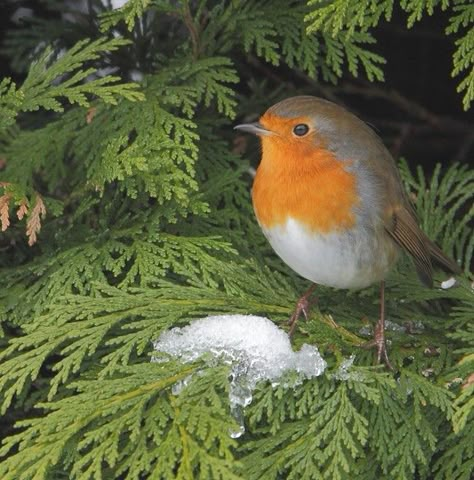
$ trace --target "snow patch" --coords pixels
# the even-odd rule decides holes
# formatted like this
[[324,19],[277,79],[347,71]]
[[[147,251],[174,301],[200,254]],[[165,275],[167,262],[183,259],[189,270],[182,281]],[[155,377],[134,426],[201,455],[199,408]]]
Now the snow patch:
[[456,280],[454,277],[450,277],[449,279],[442,282],[441,283],[441,288],[444,289],[448,289],[452,287],[456,284]]
[[18,24],[19,24],[26,18],[31,18],[33,15],[33,9],[25,7],[20,7],[15,10],[15,12],[11,15],[10,19],[13,23]]
[[143,80],[144,76],[143,72],[140,71],[135,69],[136,70],[131,70],[129,73],[129,79],[135,82],[140,82]]
[[[418,334],[423,333],[425,327],[421,321],[412,321],[408,322],[407,321],[405,325],[401,325],[395,322],[385,319],[385,331],[390,331],[398,333]],[[369,325],[365,325],[359,329],[359,334],[365,336],[373,336],[373,327]]]
[[122,7],[127,3],[128,3],[128,0],[111,0],[110,4],[111,2],[112,9],[118,9]]
[[340,381],[347,381],[364,382],[364,375],[359,371],[353,369],[353,364],[356,357],[353,353],[350,357],[344,359],[340,364],[338,369],[332,376],[335,380]]
[[[302,378],[312,378],[322,374],[327,365],[316,347],[304,344],[299,352],[293,352],[288,334],[266,318],[249,315],[221,315],[199,319],[182,328],[174,328],[163,333],[153,345],[156,351],[166,353],[187,362],[195,361],[204,354],[211,354],[213,358],[231,366],[229,398],[232,412],[240,426],[238,430],[230,433],[235,439],[244,433],[242,409],[251,403],[253,390],[258,382],[267,380],[276,386],[284,374],[291,371],[297,371]],[[173,388],[173,393],[178,394],[190,379],[187,379]],[[157,357],[153,361],[161,361]]]
[[338,370],[333,374],[333,378],[337,380],[344,381],[351,379],[351,372],[349,372],[349,371],[353,364],[355,359],[355,355],[351,355],[350,357],[343,360],[339,366]]

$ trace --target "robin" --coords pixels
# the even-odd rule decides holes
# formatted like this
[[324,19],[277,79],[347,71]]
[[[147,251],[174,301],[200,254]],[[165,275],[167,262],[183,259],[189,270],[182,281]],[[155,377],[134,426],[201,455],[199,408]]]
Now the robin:
[[[376,325],[372,344],[377,350],[377,362],[382,361],[391,368],[387,353],[384,332],[384,279],[397,260],[400,251],[406,252],[413,260],[420,280],[428,287],[433,287],[433,263],[453,273],[460,273],[460,267],[442,252],[419,227],[415,213],[405,192],[395,162],[376,133],[357,117],[337,104],[311,96],[298,96],[283,100],[267,110],[258,122],[239,125],[234,128],[261,137],[262,157],[253,183],[252,200],[257,220],[271,246],[284,262],[298,274],[314,283],[341,289],[361,289],[380,281],[380,317]],[[301,313],[307,318],[310,297],[316,285],[312,285],[298,301],[290,322],[290,336]]]

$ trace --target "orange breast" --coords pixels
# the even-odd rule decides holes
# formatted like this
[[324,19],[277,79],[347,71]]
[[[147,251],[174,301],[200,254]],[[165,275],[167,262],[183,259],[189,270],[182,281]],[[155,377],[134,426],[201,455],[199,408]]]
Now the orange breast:
[[315,148],[314,139],[283,139],[273,135],[262,137],[262,159],[255,178],[252,193],[252,199],[256,215],[261,225],[268,228],[284,224],[291,217],[304,223],[311,231],[325,233],[350,228],[355,225],[354,207],[360,203],[356,188],[356,180],[353,174],[344,169],[343,164],[335,158],[334,154],[321,147]]

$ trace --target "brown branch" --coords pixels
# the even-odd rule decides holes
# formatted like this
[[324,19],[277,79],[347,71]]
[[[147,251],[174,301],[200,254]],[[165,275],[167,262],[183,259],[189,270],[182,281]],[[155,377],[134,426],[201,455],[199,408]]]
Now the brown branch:
[[400,128],[399,133],[392,145],[391,150],[392,155],[396,158],[400,157],[400,153],[404,144],[408,139],[412,132],[412,125],[406,123]]
[[466,158],[468,154],[471,150],[474,145],[474,131],[470,133],[472,134],[467,135],[464,140],[461,144],[459,149],[454,158],[455,163],[456,162],[463,162]]
[[[296,89],[294,83],[281,77],[276,70],[269,67],[257,57],[249,53],[248,58],[248,63],[255,68],[266,77],[268,78],[278,85],[287,85],[290,90]],[[310,84],[313,89],[322,96],[341,105],[345,106],[344,101],[336,95],[334,88],[323,84],[309,77],[303,72],[295,69],[291,72],[299,79],[301,79]]]
[[296,76],[300,79],[304,81],[312,87],[316,92],[320,94],[325,98],[345,107],[348,108],[347,104],[337,95],[337,88],[331,85],[326,85],[320,82],[316,79],[310,77],[302,71],[296,70],[294,72]]
[[185,2],[182,13],[182,18],[190,34],[192,44],[193,54],[193,58],[196,59],[199,57],[200,52],[199,39],[199,35],[198,30],[194,22],[188,2]]
[[370,98],[380,98],[385,100],[414,117],[431,125],[434,129],[452,132],[465,133],[471,133],[473,128],[471,124],[462,122],[449,116],[436,114],[417,102],[394,90],[388,90],[373,84],[361,81],[359,85],[351,83],[345,82],[336,88],[343,93],[361,95]]
[[295,87],[291,82],[284,80],[277,74],[276,70],[269,67],[264,63],[257,57],[249,53],[248,57],[248,62],[251,66],[255,68],[267,78],[268,78],[278,85],[287,85],[289,89],[294,89]]
[[[416,101],[395,90],[371,83],[365,80],[346,80],[337,85],[324,84],[310,77],[302,71],[292,70],[292,77],[288,80],[285,70],[272,68],[253,55],[248,55],[248,62],[252,68],[277,85],[282,85],[292,91],[301,80],[312,88],[314,93],[344,106],[350,110],[354,110],[353,106],[348,106],[343,98],[352,95],[373,99],[382,99],[406,115],[406,119],[399,121],[378,117],[371,123],[375,125],[397,131],[391,149],[394,156],[398,156],[408,141],[417,141],[417,137],[436,134],[436,141],[444,138],[454,145],[454,161],[464,161],[472,150],[474,143],[473,125],[448,115],[438,114]],[[366,113],[360,116],[367,118]]]

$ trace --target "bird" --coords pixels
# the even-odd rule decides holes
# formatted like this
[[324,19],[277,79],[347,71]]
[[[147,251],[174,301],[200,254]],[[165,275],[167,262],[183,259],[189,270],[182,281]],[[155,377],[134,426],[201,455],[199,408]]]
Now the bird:
[[433,266],[437,265],[455,274],[460,273],[460,267],[439,248],[420,228],[415,211],[405,191],[394,159],[378,135],[362,120],[342,106],[318,97],[306,95],[287,98],[272,106],[261,116],[258,122],[239,124],[234,129],[260,136],[262,156],[254,178],[251,197],[256,218],[266,238],[277,255],[295,272],[312,283],[310,287],[298,300],[290,320],[290,337],[301,314],[307,318],[311,303],[309,299],[318,284],[339,289],[362,289],[376,283],[380,283],[380,314],[374,330],[374,339],[367,345],[376,348],[376,361],[392,368],[388,355],[385,338],[385,279],[403,251],[411,257],[421,282],[428,287],[433,287]]

